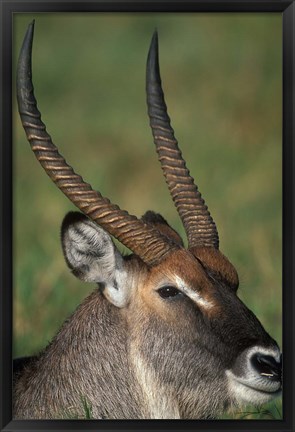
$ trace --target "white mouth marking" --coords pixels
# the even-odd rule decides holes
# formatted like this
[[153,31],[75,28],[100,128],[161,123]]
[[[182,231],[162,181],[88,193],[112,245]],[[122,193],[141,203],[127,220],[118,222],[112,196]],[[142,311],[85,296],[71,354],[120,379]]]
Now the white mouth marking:
[[268,402],[272,400],[281,394],[280,384],[276,383],[268,388],[265,386],[264,388],[259,386],[260,382],[253,382],[250,380],[243,380],[236,377],[230,371],[226,371],[226,374],[229,380],[229,389],[230,393],[234,396],[236,401],[241,405],[248,404],[260,405]]
[[281,394],[281,383],[278,381],[272,381],[268,379],[274,374],[265,372],[259,373],[252,368],[250,364],[250,359],[253,354],[257,352],[267,355],[271,355],[278,363],[280,360],[280,354],[279,350],[270,349],[263,347],[256,346],[248,350],[247,357],[246,372],[244,376],[237,376],[230,370],[226,370],[230,392],[240,404],[255,404],[260,405],[270,401]]

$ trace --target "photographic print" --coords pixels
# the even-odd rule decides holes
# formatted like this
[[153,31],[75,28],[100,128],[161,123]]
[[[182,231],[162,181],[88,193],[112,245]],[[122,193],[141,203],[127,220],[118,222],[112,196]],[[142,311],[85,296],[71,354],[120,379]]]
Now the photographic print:
[[59,419],[76,420],[282,420],[282,23],[281,13],[242,14],[192,13],[93,13],[16,13],[13,19],[13,71],[17,81],[13,104],[13,379],[13,420]]

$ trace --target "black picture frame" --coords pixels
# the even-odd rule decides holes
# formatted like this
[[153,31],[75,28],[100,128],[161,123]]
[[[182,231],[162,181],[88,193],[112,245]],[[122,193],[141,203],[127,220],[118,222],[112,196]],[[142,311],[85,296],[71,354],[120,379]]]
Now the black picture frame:
[[[295,68],[294,50],[295,40],[295,8],[294,1],[255,1],[241,1],[237,0],[221,1],[151,1],[147,2],[131,1],[88,2],[74,1],[30,1],[1,1],[1,25],[2,31],[1,120],[1,229],[0,233],[1,255],[1,351],[0,370],[1,382],[0,411],[1,431],[42,430],[154,430],[217,430],[222,431],[239,430],[268,431],[274,430],[285,431],[294,431],[294,394],[295,388],[293,367],[294,361],[294,297],[293,293],[294,275],[293,265],[294,261],[294,246],[295,242],[293,225],[294,215],[294,157],[293,152],[294,138],[294,104],[295,88],[294,84]],[[274,421],[262,420],[249,422],[240,420],[200,421],[161,421],[149,420],[140,422],[131,420],[119,421],[92,420],[16,421],[12,420],[11,400],[12,390],[12,273],[13,264],[12,251],[13,214],[12,187],[12,85],[12,22],[14,13],[34,12],[40,12],[123,12],[219,12],[278,12],[282,14],[283,26],[283,201],[283,317],[283,344],[284,358],[283,379],[284,383],[283,394],[283,419]]]

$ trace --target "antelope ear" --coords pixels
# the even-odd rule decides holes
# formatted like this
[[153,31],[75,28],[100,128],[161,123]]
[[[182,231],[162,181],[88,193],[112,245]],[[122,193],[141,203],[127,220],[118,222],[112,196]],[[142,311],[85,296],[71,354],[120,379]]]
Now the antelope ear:
[[176,231],[172,228],[170,226],[166,220],[159,214],[152,211],[147,211],[142,217],[141,219],[146,222],[153,225],[155,228],[163,234],[170,239],[174,241],[174,243],[178,244],[183,247],[184,245],[182,239]]
[[75,276],[84,281],[98,283],[107,299],[116,306],[123,307],[129,302],[130,294],[126,284],[127,274],[124,268],[124,259],[114,244],[109,234],[104,230],[81,213],[77,212],[70,212],[65,217],[62,224],[61,233],[62,246],[66,262]]

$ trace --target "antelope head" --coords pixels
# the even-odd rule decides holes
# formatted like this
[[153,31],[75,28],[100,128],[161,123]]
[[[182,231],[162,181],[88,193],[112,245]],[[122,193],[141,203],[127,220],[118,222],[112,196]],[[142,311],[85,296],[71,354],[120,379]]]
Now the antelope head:
[[[150,405],[155,404],[158,417],[163,416],[161,405],[170,411],[170,416],[185,418],[208,418],[231,405],[247,403],[261,404],[269,401],[281,392],[281,356],[277,343],[268,335],[257,318],[237,296],[239,281],[235,268],[220,251],[217,228],[199,191],[187,168],[170,123],[162,89],[159,67],[157,33],[153,36],[148,56],[146,88],[150,124],[159,158],[169,190],[186,232],[189,246],[185,248],[181,238],[168,224],[162,216],[150,211],[140,219],[122,210],[92,188],[67,164],[47,132],[37,107],[31,76],[31,56],[34,24],[30,24],[24,40],[18,66],[17,90],[19,107],[22,123],[34,154],[49,176],[58,187],[82,213],[71,212],[65,217],[62,227],[62,244],[67,263],[78,278],[98,284],[104,300],[109,302],[126,324],[129,352],[135,375]],[[123,257],[113,243],[111,235],[132,251],[131,255]]]

